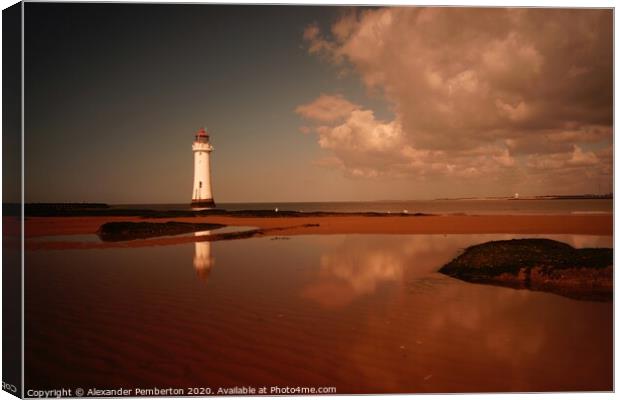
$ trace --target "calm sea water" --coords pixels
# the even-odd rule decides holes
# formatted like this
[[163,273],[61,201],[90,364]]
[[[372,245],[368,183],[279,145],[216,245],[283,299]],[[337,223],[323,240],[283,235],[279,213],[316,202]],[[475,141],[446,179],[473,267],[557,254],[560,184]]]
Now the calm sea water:
[[[28,251],[26,255],[25,344],[26,388],[208,387],[212,390],[237,385],[335,387],[339,393],[382,393],[612,390],[613,365],[613,304],[573,300],[553,294],[463,282],[437,273],[438,269],[469,245],[517,235],[329,235],[292,237],[276,240],[268,237],[243,240],[120,249]],[[612,247],[611,236],[545,235],[581,247]]]
[[[277,208],[281,211],[289,211],[312,212],[320,211],[343,212],[385,212],[398,213],[406,211],[410,213],[459,214],[568,214],[591,213],[613,213],[613,199],[585,199],[583,200],[439,200],[364,202],[307,202],[289,203],[285,202],[255,203],[218,203],[216,207],[228,210],[272,210]],[[190,210],[189,204],[132,204],[130,205],[115,205],[115,207],[130,208],[144,208],[162,210]]]

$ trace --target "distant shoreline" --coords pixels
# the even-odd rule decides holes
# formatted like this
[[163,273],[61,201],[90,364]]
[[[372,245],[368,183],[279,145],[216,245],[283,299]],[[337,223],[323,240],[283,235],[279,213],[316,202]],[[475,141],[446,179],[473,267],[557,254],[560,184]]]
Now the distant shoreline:
[[[151,218],[168,218],[214,216],[255,217],[314,217],[337,216],[358,216],[375,217],[392,216],[469,215],[561,215],[584,214],[613,214],[613,200],[604,198],[566,198],[547,197],[536,199],[500,199],[494,198],[480,199],[476,198],[441,200],[382,202],[324,202],[290,203],[218,203],[213,209],[194,209],[187,203],[171,204],[136,204],[114,205],[103,203],[29,203],[24,206],[25,217],[60,217],[117,216]],[[3,208],[3,216],[20,216],[23,207],[19,204],[10,204],[4,203]]]
[[522,197],[524,196],[516,197],[482,197],[460,198],[439,198],[434,200],[448,201],[460,200],[476,200],[480,201],[489,200],[509,200],[513,201],[524,200],[608,200],[613,199],[613,194],[606,194],[604,195],[554,195],[536,196]]
[[[446,201],[460,201],[467,200],[482,201],[493,200],[497,201],[506,200],[613,200],[613,193],[598,195],[593,194],[575,195],[552,195],[530,196],[508,197],[504,196],[498,197],[468,197],[446,198],[424,199],[394,200],[349,200],[327,201],[263,201],[241,202],[221,202],[221,204],[320,204],[375,203],[396,203]],[[91,209],[98,208],[105,208],[142,205],[148,203],[114,203],[92,202],[34,202],[30,203],[25,203],[25,207],[44,207],[67,208]],[[3,207],[11,207],[20,206],[20,203],[3,203]],[[150,203],[153,205],[177,205],[183,203]],[[190,206],[188,201],[188,207]]]

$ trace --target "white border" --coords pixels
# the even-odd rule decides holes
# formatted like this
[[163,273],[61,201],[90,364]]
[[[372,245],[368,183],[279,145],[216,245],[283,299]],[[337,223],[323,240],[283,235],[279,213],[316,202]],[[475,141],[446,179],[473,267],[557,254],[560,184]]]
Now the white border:
[[[351,0],[325,1],[318,0],[313,2],[291,0],[287,1],[275,0],[268,1],[252,0],[237,1],[225,0],[212,0],[207,2],[193,1],[158,0],[148,1],[112,1],[108,3],[155,3],[204,4],[208,3],[219,4],[272,4],[311,5],[402,5],[406,6],[419,5],[439,6],[500,7],[575,7],[598,8],[615,8],[615,1],[591,0],[587,2],[572,0],[559,1],[555,0],[534,0],[508,1],[478,0],[474,2],[465,0],[447,0],[441,1],[433,0],[419,1],[397,0],[387,1],[377,0],[372,2]],[[415,399],[439,399],[457,396],[461,399],[466,400],[483,398],[492,400],[499,399],[538,399],[536,398],[569,400],[578,399],[607,399],[616,397],[616,393],[514,393],[512,394],[463,394],[441,395],[415,395]],[[22,146],[21,174],[22,198],[22,216],[25,198],[24,187],[24,135],[25,125],[24,104],[24,6],[22,2],[22,36],[21,40],[22,52],[22,80],[21,84],[22,104],[21,116],[22,130],[21,142]],[[22,219],[22,349],[22,361],[24,353],[24,320],[23,315],[24,301],[24,228]],[[361,396],[324,396],[320,397],[312,396],[291,396],[287,398],[318,398],[328,400],[354,399]],[[381,395],[376,397],[394,399],[413,398],[414,395]],[[615,78],[617,71],[614,57],[614,123],[618,115],[615,105]],[[0,4],[3,10],[17,2],[9,0],[0,0]],[[14,399],[15,397],[4,391],[0,391],[0,400]],[[618,34],[615,29],[615,15],[614,18],[614,56]],[[617,182],[615,173],[618,163],[614,156],[614,190]],[[616,327],[617,320],[614,300],[614,333],[617,332]],[[614,387],[618,380],[617,369],[614,368]],[[615,288],[620,282],[619,274],[615,274]],[[24,388],[24,366],[22,362],[22,388]],[[614,336],[614,367],[617,353]],[[614,264],[619,266],[617,255],[614,251]],[[94,1],[86,0],[79,2],[94,3],[101,3],[105,1]],[[236,396],[226,398],[241,399],[245,398]],[[614,202],[614,210],[617,204],[615,197]],[[0,194],[1,192],[1,172],[0,174]],[[268,399],[274,399],[277,397],[264,397]],[[1,171],[1,153],[0,155],[0,173]],[[614,213],[614,231],[616,226]],[[614,140],[614,154],[616,149]]]

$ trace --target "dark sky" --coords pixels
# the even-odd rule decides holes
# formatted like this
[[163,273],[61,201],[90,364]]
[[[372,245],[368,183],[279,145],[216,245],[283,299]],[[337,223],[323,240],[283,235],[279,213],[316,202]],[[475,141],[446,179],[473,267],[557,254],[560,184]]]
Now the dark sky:
[[611,185],[611,12],[517,13],[500,9],[490,16],[478,10],[428,12],[419,8],[359,9],[337,7],[25,3],[26,201],[99,201],[113,203],[172,203],[189,201],[193,169],[191,146],[194,131],[205,125],[211,134],[215,202],[407,199],[475,195],[543,194],[547,192],[593,192]]
[[[299,119],[294,112],[295,106],[312,99],[318,89],[348,85],[332,74],[324,73],[331,68],[306,53],[302,37],[304,28],[315,21],[330,21],[338,16],[339,10],[332,7],[271,7],[267,6],[59,4],[26,3],[26,198],[31,201],[185,202],[191,193],[193,166],[191,147],[194,132],[205,124],[211,133],[215,149],[213,156],[214,189],[217,200],[239,201],[293,199],[302,179],[321,179],[310,170],[313,155],[319,149],[311,138],[298,133]],[[292,174],[292,169],[304,170],[302,177]]]

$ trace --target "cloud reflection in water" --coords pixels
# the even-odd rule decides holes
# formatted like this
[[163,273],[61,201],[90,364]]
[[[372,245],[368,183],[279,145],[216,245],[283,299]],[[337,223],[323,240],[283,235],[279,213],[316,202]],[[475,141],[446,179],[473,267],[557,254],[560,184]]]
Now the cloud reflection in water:
[[302,297],[312,300],[324,307],[331,308],[343,307],[362,296],[371,295],[385,285],[403,283],[413,290],[420,289],[427,283],[430,274],[434,273],[443,265],[461,253],[466,247],[492,240],[505,240],[524,237],[545,237],[567,243],[577,248],[592,247],[612,247],[611,237],[605,236],[570,235],[523,235],[496,234],[492,235],[368,235],[343,236],[339,243],[326,249],[320,258],[320,265],[313,281],[302,290]]

